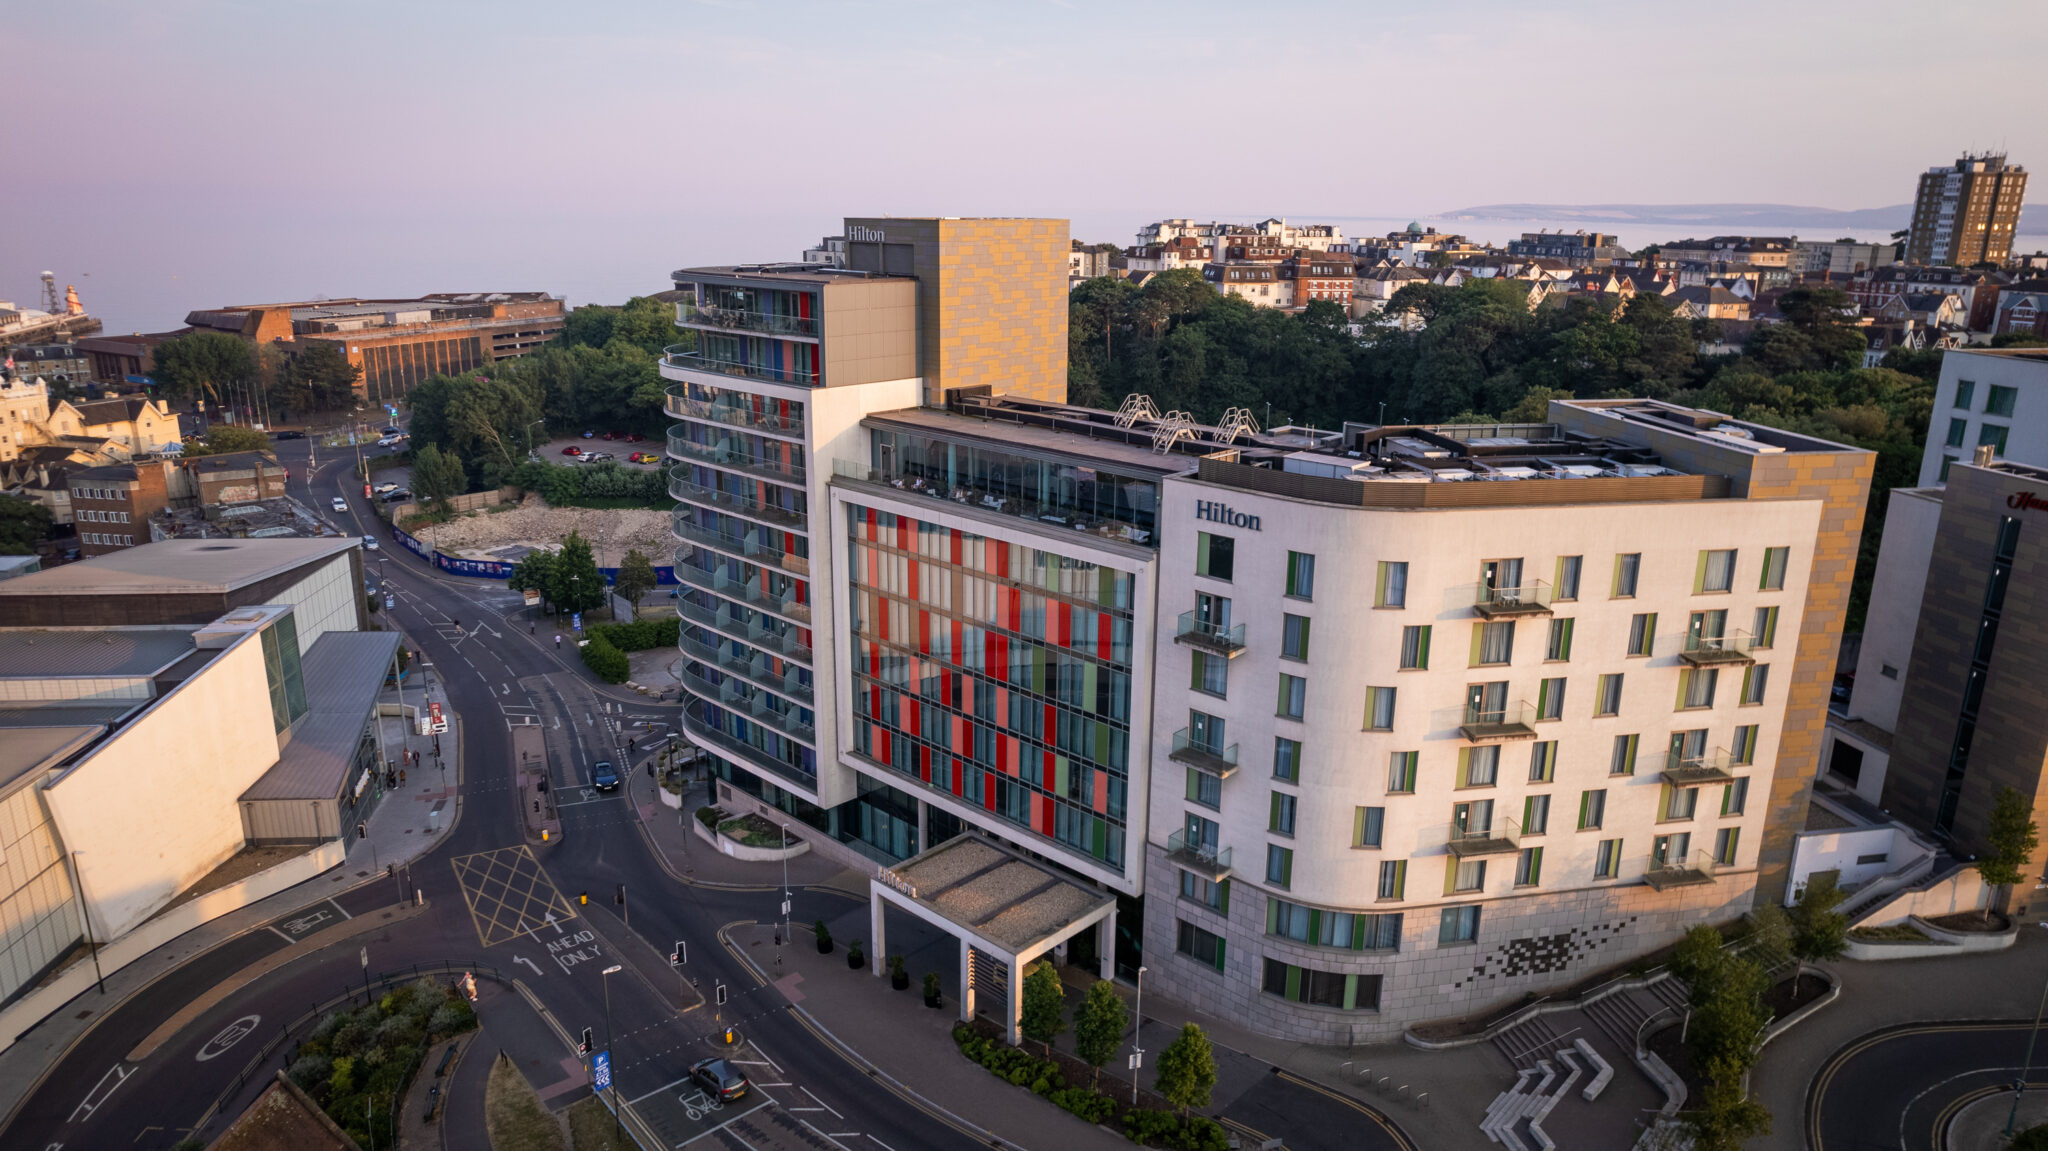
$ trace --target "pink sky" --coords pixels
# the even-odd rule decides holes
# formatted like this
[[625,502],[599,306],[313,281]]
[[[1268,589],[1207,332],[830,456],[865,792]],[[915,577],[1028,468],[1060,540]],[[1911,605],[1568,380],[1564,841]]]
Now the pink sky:
[[0,297],[33,303],[37,271],[50,268],[118,329],[174,327],[191,307],[289,297],[507,288],[548,290],[580,302],[663,288],[671,267],[730,259],[790,258],[848,214],[1051,215],[1072,218],[1078,238],[1127,242],[1138,223],[1163,216],[1410,217],[1481,203],[1769,201],[1854,208],[1909,201],[1916,172],[1968,148],[2002,147],[2030,168],[2048,164],[2048,126],[2029,97],[2048,20],[2039,0],[1929,8],[1923,3],[1337,3],[771,3],[274,2],[70,0],[12,7],[0,33],[9,78],[8,173],[0,177]]

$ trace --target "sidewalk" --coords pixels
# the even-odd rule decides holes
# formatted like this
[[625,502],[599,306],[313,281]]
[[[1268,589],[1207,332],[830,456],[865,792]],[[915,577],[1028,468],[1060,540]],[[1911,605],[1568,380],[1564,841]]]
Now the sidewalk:
[[[645,750],[633,754],[624,789],[641,822],[641,829],[667,870],[682,883],[712,887],[780,890],[784,872],[782,863],[741,862],[725,856],[694,834],[688,823],[694,819],[697,809],[711,803],[709,789],[702,780],[693,780],[683,791],[680,808],[670,808],[661,802],[661,788],[646,766],[657,759],[658,751]],[[833,887],[864,903],[866,898],[866,877],[849,875],[838,863],[825,859],[813,850],[788,861],[787,876],[792,890],[815,886]]]

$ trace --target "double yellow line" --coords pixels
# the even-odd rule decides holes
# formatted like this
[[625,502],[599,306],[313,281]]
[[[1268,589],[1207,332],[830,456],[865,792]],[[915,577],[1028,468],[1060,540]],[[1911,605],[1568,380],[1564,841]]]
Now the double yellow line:
[[[1908,1026],[1881,1031],[1858,1039],[1834,1054],[1812,1081],[1806,1115],[1807,1145],[1814,1151],[1825,1151],[1820,1122],[1820,1114],[1825,1095],[1835,1076],[1846,1063],[1858,1055],[1880,1044],[1896,1039],[1924,1035],[2003,1031],[2025,1031],[2034,1028],[2031,1022],[1975,1023]],[[1936,1119],[1934,1146],[1940,1146],[1939,1131],[1961,1107],[1981,1096],[1981,1092],[1970,1094],[1951,1102]],[[1984,1089],[1994,1094],[2008,1087]]]

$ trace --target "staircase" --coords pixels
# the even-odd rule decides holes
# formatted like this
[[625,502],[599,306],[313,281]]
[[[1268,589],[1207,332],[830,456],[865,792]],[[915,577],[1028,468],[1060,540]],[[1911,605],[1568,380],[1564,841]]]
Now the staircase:
[[1625,1052],[1634,1052],[1637,1048],[1637,1038],[1644,1023],[1653,1016],[1669,1010],[1684,1011],[1690,989],[1676,977],[1668,977],[1645,988],[1631,988],[1584,1005],[1582,1010],[1610,1040]]
[[1488,1109],[1479,1126],[1488,1139],[1514,1151],[1555,1151],[1556,1143],[1542,1128],[1542,1124],[1556,1104],[1566,1096],[1586,1073],[1583,1057],[1574,1050],[1559,1050],[1553,1059],[1544,1059],[1519,1073],[1514,1087],[1498,1096]]
[[1491,1042],[1512,1065],[1519,1070],[1534,1067],[1562,1042],[1569,1042],[1568,1036],[1560,1035],[1546,1017],[1538,1016],[1494,1037]]

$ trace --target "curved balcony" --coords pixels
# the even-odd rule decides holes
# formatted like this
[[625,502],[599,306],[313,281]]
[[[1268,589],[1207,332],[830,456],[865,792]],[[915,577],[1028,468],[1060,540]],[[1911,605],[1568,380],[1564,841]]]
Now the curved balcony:
[[697,544],[761,566],[772,567],[797,576],[807,577],[809,573],[809,559],[780,547],[763,543],[751,536],[737,537],[708,529],[688,519],[683,508],[672,511],[672,534],[680,540]]
[[672,417],[712,422],[760,433],[800,439],[805,437],[805,422],[802,416],[785,417],[775,413],[754,411],[744,406],[708,401],[690,397],[687,385],[675,385],[666,389],[665,412]]
[[722,491],[699,484],[687,478],[682,467],[671,470],[668,492],[672,498],[712,508],[722,512],[748,518],[779,529],[799,531],[808,534],[809,522],[807,514],[762,501],[756,498]]
[[809,665],[814,662],[814,649],[801,641],[796,627],[787,625],[781,630],[765,626],[759,619],[742,620],[685,599],[679,601],[678,613],[682,618],[743,642],[756,649]]
[[743,603],[760,611],[770,612],[807,627],[811,619],[810,605],[798,601],[794,595],[784,597],[768,592],[753,582],[733,579],[722,570],[712,573],[682,562],[674,568],[678,580],[726,599]]
[[773,669],[771,656],[747,645],[746,655],[707,641],[686,629],[679,637],[679,646],[686,653],[703,663],[717,666],[727,674],[739,677],[808,706],[815,702],[813,685],[802,680],[794,669],[777,673]]
[[774,697],[758,687],[729,679],[721,683],[714,683],[697,670],[697,665],[686,665],[679,680],[685,690],[698,697],[716,703],[726,710],[782,732],[807,744],[816,745],[815,725],[801,719],[801,709],[795,705],[778,708],[774,706]]
[[814,339],[820,337],[822,324],[820,317],[803,317],[733,308],[682,303],[677,305],[677,323],[681,326],[721,331],[737,331]]
[[668,429],[668,455],[674,459],[691,461],[722,469],[756,476],[780,483],[804,484],[807,470],[801,462],[785,463],[743,450],[733,437],[724,437],[714,444],[701,444],[689,440],[679,427]]
[[699,352],[674,345],[665,349],[661,364],[664,368],[707,373],[736,378],[797,385],[810,387],[820,385],[820,374],[815,370],[786,369],[733,361],[712,359]]
[[699,745],[775,775],[796,782],[800,786],[814,791],[816,786],[815,772],[806,772],[800,765],[785,761],[744,741],[732,737],[710,725],[705,716],[705,703],[692,698],[681,710],[684,731]]

